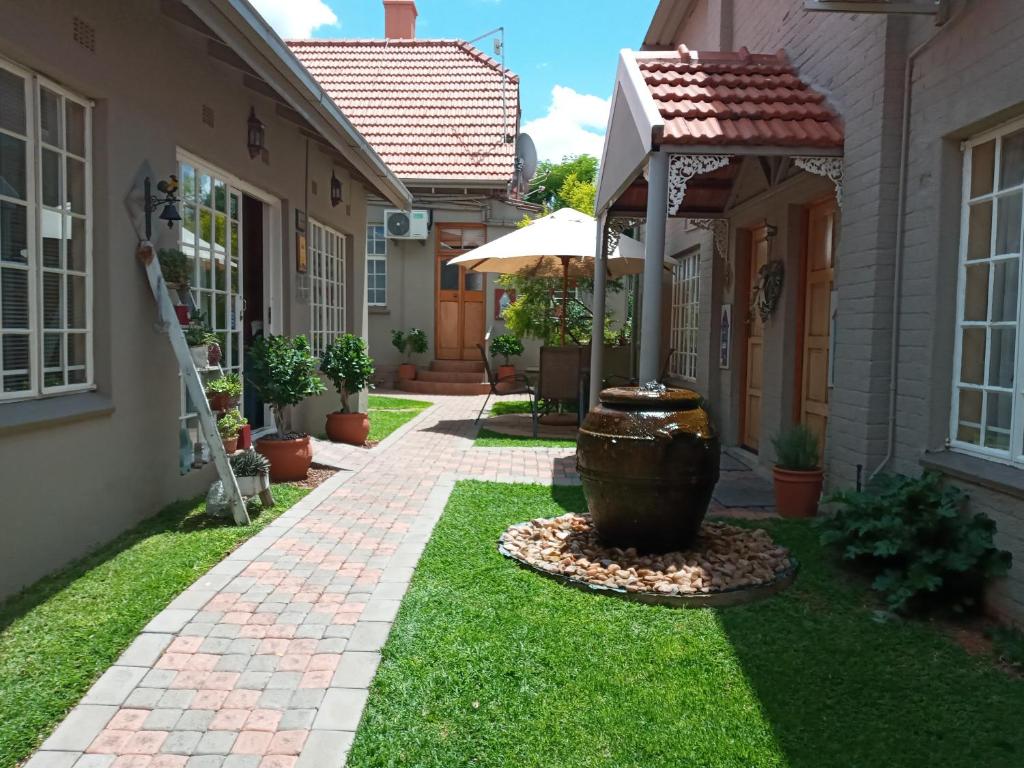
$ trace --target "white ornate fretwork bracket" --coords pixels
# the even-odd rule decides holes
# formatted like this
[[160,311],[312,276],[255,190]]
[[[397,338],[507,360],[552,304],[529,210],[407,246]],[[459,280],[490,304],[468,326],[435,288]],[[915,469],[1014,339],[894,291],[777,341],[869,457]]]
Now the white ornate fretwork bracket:
[[687,185],[690,180],[696,176],[712,172],[728,165],[731,159],[731,155],[701,155],[671,154],[668,172],[668,215],[673,216],[678,212],[684,199]]
[[714,256],[721,260],[723,268],[723,283],[727,288],[731,283],[732,276],[729,255],[729,222],[725,219],[689,219],[695,227],[712,232]]
[[813,174],[829,178],[835,185],[837,204],[842,208],[843,200],[844,168],[844,161],[842,157],[830,156],[823,157],[794,157],[793,161],[795,165],[803,170]]

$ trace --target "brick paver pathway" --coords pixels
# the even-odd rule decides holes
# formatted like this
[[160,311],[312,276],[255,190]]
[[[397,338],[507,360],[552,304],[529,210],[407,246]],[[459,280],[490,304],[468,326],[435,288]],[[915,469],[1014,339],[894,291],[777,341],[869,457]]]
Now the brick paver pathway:
[[576,483],[573,449],[470,449],[477,430],[473,423],[482,397],[432,398],[437,404],[372,451],[322,446],[318,459],[345,468],[208,572],[149,623],[115,665],[106,672],[27,764],[28,768],[330,768],[344,765],[384,644],[417,561],[457,479],[468,478],[519,482]]

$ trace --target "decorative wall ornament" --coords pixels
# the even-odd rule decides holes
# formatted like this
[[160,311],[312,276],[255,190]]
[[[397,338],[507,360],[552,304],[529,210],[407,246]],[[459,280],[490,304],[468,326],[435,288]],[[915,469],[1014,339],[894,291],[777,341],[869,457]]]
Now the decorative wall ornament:
[[729,257],[729,224],[727,219],[691,219],[689,220],[695,227],[713,232],[713,248],[715,257],[722,261],[723,273],[723,287],[727,288],[731,285],[732,277],[732,267]]
[[829,178],[834,183],[836,191],[836,201],[840,208],[843,204],[844,158],[835,156],[828,156],[824,157],[796,157],[792,158],[795,165],[803,170],[813,174]]
[[762,322],[767,322],[776,309],[781,298],[784,276],[784,263],[780,260],[774,260],[768,262],[759,269],[758,276],[758,282],[753,293],[751,311],[756,311]]
[[728,165],[731,159],[732,155],[702,155],[672,154],[669,161],[668,180],[668,215],[673,216],[678,212],[682,204],[688,182],[696,176],[712,172]]
[[619,240],[625,230],[633,229],[642,224],[644,220],[640,218],[621,218],[617,217],[608,219],[606,226],[606,254],[609,255],[613,253],[618,245]]

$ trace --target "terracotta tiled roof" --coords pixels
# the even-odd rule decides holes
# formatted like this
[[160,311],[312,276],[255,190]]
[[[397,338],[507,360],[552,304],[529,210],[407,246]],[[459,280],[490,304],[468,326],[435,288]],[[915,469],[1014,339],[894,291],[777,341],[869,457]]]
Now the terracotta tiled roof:
[[430,180],[507,183],[514,174],[515,145],[504,140],[518,132],[519,78],[506,71],[504,87],[500,64],[461,40],[288,40],[289,47],[392,169],[403,181]]
[[755,145],[840,149],[843,145],[843,126],[838,116],[827,104],[824,96],[804,83],[783,52],[775,54],[751,54],[745,48],[735,52],[692,52],[683,47],[670,54],[653,57],[647,53],[638,54],[636,63],[666,124],[661,143],[679,145]]

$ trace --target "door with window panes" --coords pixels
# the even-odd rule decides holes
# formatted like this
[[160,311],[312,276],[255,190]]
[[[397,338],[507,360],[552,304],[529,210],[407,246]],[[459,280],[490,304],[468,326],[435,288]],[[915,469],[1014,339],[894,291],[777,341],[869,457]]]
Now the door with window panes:
[[448,262],[454,258],[486,243],[486,230],[484,225],[437,225],[436,258],[437,271],[436,284],[436,358],[443,360],[479,360],[480,353],[476,345],[483,343],[485,330],[485,275]]
[[956,348],[950,443],[969,452],[1017,464],[1024,464],[1024,407],[1021,370],[1024,357],[1019,330],[1021,325],[1021,291],[1022,211],[1024,207],[1024,121],[1020,121],[968,142],[965,147]]
[[221,365],[226,373],[243,371],[241,277],[241,233],[242,195],[228,181],[211,169],[189,162],[182,162],[180,168],[180,196],[182,200],[181,246],[192,272],[192,292],[196,305],[219,340],[222,351]]

